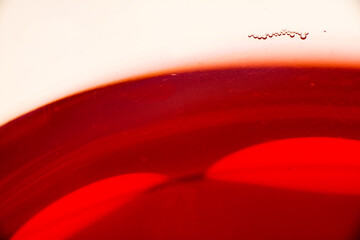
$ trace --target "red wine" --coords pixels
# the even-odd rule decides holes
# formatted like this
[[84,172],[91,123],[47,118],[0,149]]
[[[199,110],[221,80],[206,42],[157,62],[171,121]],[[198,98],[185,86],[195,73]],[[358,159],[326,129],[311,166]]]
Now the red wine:
[[360,70],[333,68],[280,68],[238,68],[188,72],[143,78],[102,87],[71,96],[40,108],[2,126],[0,130],[0,232],[2,238],[27,239],[50,239],[59,238],[82,239],[279,239],[358,239],[360,232]]

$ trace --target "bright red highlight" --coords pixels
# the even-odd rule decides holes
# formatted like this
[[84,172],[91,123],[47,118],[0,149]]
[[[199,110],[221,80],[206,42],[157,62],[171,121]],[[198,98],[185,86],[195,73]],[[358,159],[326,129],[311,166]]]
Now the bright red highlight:
[[29,239],[64,239],[94,223],[111,212],[120,207],[141,193],[164,182],[166,178],[162,175],[146,173],[132,174],[122,175],[102,180],[86,186],[71,193],[65,196],[44,209],[27,222],[14,236],[12,240]]
[[360,141],[334,138],[314,138],[300,138],[280,140],[257,145],[241,150],[224,158],[215,164],[208,170],[207,175],[210,178],[219,180],[240,182],[294,189],[319,192],[353,194],[360,195]]

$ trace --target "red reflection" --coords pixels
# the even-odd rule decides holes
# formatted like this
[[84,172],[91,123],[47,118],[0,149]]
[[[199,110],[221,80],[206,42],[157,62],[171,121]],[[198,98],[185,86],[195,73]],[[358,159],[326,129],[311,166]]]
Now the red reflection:
[[162,175],[146,173],[138,173],[118,176],[99,181],[92,184],[88,185],[69,194],[47,207],[32,218],[16,233],[12,239],[16,240],[25,239],[64,239],[97,221],[109,213],[132,199],[140,193],[148,189],[164,182],[166,178]]
[[231,181],[264,185],[329,193],[360,194],[360,141],[334,138],[314,138],[295,138],[269,142],[244,149],[228,156],[216,163],[208,170],[207,175],[209,178],[227,181]]

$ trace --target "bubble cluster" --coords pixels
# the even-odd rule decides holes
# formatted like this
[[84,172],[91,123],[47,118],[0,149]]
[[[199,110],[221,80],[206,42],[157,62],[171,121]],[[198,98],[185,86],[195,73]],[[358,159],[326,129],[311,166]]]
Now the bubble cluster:
[[280,32],[276,32],[270,33],[272,34],[267,33],[263,35],[258,35],[252,34],[247,36],[250,38],[252,38],[260,40],[264,40],[268,38],[283,36],[287,35],[288,36],[292,38],[293,38],[297,35],[301,38],[299,39],[305,40],[309,34],[308,32],[301,32],[291,31],[286,29],[282,29]]

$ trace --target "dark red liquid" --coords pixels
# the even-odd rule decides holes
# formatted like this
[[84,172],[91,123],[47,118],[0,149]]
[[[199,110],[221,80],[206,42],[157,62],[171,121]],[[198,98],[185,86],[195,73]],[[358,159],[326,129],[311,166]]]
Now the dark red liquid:
[[15,234],[15,239],[50,239],[64,237],[75,239],[306,239],[360,239],[360,70],[350,69],[298,68],[250,68],[194,72],[154,77],[121,83],[85,92],[48,105],[25,115],[0,128],[0,234],[5,240]]

